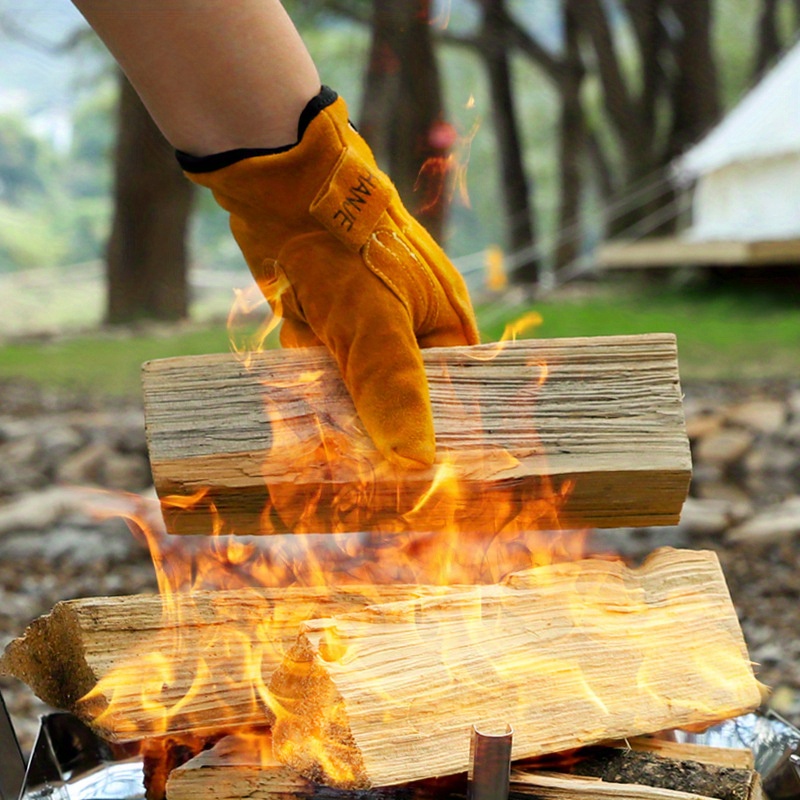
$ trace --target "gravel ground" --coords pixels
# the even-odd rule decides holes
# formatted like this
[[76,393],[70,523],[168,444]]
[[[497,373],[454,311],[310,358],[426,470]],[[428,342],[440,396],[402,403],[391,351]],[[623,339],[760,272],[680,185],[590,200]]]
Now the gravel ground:
[[[148,552],[120,519],[93,520],[61,493],[65,463],[73,464],[73,478],[82,467],[97,486],[114,478],[115,488],[147,493],[146,480],[142,478],[143,439],[140,410],[70,396],[49,394],[18,384],[0,384],[0,637],[0,648],[22,632],[30,620],[49,611],[59,599],[156,591],[156,583]],[[785,533],[780,536],[733,539],[717,525],[706,532],[684,525],[672,528],[598,532],[589,539],[589,551],[614,550],[636,562],[657,546],[668,545],[715,550],[719,555],[753,660],[758,662],[759,678],[773,689],[771,704],[796,724],[800,722],[800,618],[797,611],[800,594],[800,536]],[[751,397],[800,397],[797,387],[700,386],[687,391],[687,408],[700,415],[734,401],[739,403]],[[12,679],[0,678],[0,685],[25,749],[30,747],[43,706],[24,685]],[[790,466],[791,475],[781,475],[777,484],[788,487],[779,497],[754,495],[755,482],[742,473],[728,485],[724,469],[708,485],[739,497],[747,494],[754,509],[783,498],[796,489],[796,466]],[[30,429],[49,441],[53,452],[39,453],[32,447]],[[32,505],[19,505],[19,498],[33,491],[40,493]],[[694,485],[692,494],[702,494]]]

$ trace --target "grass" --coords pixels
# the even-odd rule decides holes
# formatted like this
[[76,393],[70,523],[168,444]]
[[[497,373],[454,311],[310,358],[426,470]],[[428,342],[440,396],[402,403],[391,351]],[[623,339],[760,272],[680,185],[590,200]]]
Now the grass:
[[[557,299],[512,309],[496,304],[478,307],[484,341],[498,340],[506,323],[532,308],[540,313],[544,321],[531,335],[541,338],[660,332],[673,332],[677,335],[681,373],[683,381],[718,380],[800,379],[800,306],[791,291],[777,292],[707,288],[633,287],[622,285],[571,293]],[[140,393],[140,364],[154,358],[228,351],[228,335],[223,324],[209,327],[164,329],[160,332],[115,334],[101,333],[51,341],[26,341],[0,345],[0,379],[27,379],[51,387],[64,387],[80,392],[137,398]]]
[[[703,288],[672,289],[667,286],[600,293],[572,299],[536,303],[532,306],[541,314],[543,321],[533,335],[542,338],[570,336],[629,334],[672,331],[677,337],[681,376],[684,381],[733,381],[737,380],[800,379],[800,305],[795,292],[778,292],[747,289]],[[483,327],[486,339],[494,339],[502,334],[502,320]]]

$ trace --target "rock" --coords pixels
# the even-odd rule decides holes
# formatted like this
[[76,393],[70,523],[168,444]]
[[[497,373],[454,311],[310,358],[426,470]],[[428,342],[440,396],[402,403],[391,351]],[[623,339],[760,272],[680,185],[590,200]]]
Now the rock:
[[726,414],[728,421],[743,426],[759,433],[770,434],[777,433],[783,426],[787,419],[787,407],[783,402],[776,400],[752,400],[727,409]]
[[68,517],[81,516],[88,519],[87,502],[91,495],[85,491],[70,487],[54,487],[39,491],[29,492],[0,508],[0,536],[20,531],[40,531],[52,526]]
[[708,535],[714,535],[723,533],[731,525],[733,504],[724,500],[712,500],[689,497],[685,502],[681,514],[679,527],[690,534],[694,533]]
[[711,535],[718,535],[724,532],[734,525],[740,523],[752,515],[752,506],[750,502],[725,498],[703,498],[689,497],[684,504],[682,511],[679,527],[688,534]]
[[800,462],[800,453],[796,448],[781,443],[771,442],[765,442],[750,450],[745,457],[743,462],[746,472],[759,472],[769,474],[783,474],[790,473]]
[[796,418],[800,418],[800,389],[796,389],[790,393],[787,402],[787,406],[790,413]]
[[139,548],[127,527],[121,520],[108,520],[99,526],[91,527],[60,526],[43,533],[21,533],[5,536],[0,542],[0,558],[7,558],[19,560],[34,557],[40,557],[55,561],[69,558],[73,564],[84,565],[96,564],[99,560],[112,561],[123,561],[130,557],[131,553]]
[[693,461],[691,485],[693,494],[699,494],[697,487],[710,483],[722,482],[724,478],[722,467],[699,461],[696,457]]
[[139,491],[149,486],[152,482],[149,463],[145,457],[137,454],[125,454],[113,452],[106,457],[101,477],[102,485],[107,488],[135,492]]
[[793,496],[776,505],[770,507],[760,512],[744,523],[735,527],[728,533],[726,540],[731,543],[743,542],[765,544],[781,541],[800,533],[800,496]]
[[86,440],[82,434],[71,426],[53,426],[42,431],[39,437],[39,442],[45,458],[55,467],[84,446]]
[[725,429],[709,435],[698,442],[695,450],[696,460],[724,469],[729,467],[741,458],[749,450],[755,439],[755,435],[751,431],[735,429]]
[[742,488],[736,484],[729,482],[725,482],[719,479],[710,481],[700,482],[693,484],[693,488],[696,492],[697,496],[702,499],[723,500],[730,502],[736,507],[746,508],[747,512],[744,516],[750,516],[752,512],[752,505],[748,493]]
[[107,460],[112,456],[113,452],[108,444],[103,441],[99,441],[88,444],[57,468],[56,473],[57,480],[78,486],[91,484],[99,486],[103,486],[103,476]]
[[790,443],[796,445],[800,445],[800,418],[797,418],[788,424],[784,432],[783,438]]
[[692,441],[703,438],[719,430],[722,425],[724,417],[721,412],[712,413],[705,413],[695,416],[687,416],[686,421],[686,429],[688,437]]

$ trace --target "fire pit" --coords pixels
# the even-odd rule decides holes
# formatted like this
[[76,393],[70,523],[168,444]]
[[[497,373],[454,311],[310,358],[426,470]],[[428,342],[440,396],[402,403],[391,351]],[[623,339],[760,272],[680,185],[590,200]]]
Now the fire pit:
[[[578,559],[568,536],[551,534],[547,528],[585,516],[595,524],[674,520],[688,482],[688,456],[675,363],[665,373],[652,352],[669,359],[666,337],[650,341],[550,345],[551,363],[511,354],[515,391],[539,400],[545,387],[553,417],[530,434],[521,418],[495,442],[472,431],[466,451],[446,435],[444,461],[425,479],[386,472],[367,448],[350,411],[316,412],[316,424],[299,429],[270,417],[268,455],[313,478],[299,487],[311,510],[297,513],[297,487],[268,471],[256,471],[270,502],[254,517],[252,450],[211,454],[217,483],[177,495],[164,470],[208,464],[209,449],[165,459],[154,449],[157,484],[172,532],[198,532],[209,521],[217,534],[260,520],[257,532],[322,530],[322,537],[272,537],[265,580],[255,589],[230,584],[257,549],[249,539],[216,538],[206,549],[225,552],[215,572],[221,579],[198,592],[199,559],[179,565],[165,556],[171,546],[149,532],[163,596],[85,599],[60,603],[6,649],[0,668],[27,681],[45,701],[74,713],[103,744],[91,751],[104,763],[144,763],[149,797],[190,798],[213,789],[218,798],[328,797],[332,791],[395,797],[460,796],[471,770],[474,795],[503,793],[508,761],[514,758],[513,794],[544,796],[602,796],[618,742],[633,752],[640,772],[653,772],[652,759],[669,772],[685,762],[707,783],[736,786],[733,796],[758,799],[760,788],[751,758],[728,764],[729,757],[693,749],[640,736],[675,727],[704,727],[756,708],[760,695],[719,565],[711,553],[661,550],[636,570],[614,560]],[[508,419],[486,391],[466,399],[454,388],[453,400],[460,409],[477,409],[490,437]],[[507,354],[500,349],[460,355],[464,387],[484,386],[480,370]],[[34,752],[53,752],[62,722],[78,741],[77,719],[48,718]],[[560,435],[559,385],[565,402],[582,397],[577,430]],[[623,380],[605,381],[607,347],[627,364]],[[149,436],[183,435],[150,407]],[[668,412],[651,398],[651,381],[668,384]],[[509,750],[508,758],[480,759],[489,745]],[[378,564],[392,567],[389,582],[373,579]],[[230,476],[246,465],[247,487],[238,487]],[[341,397],[323,381],[313,396]],[[624,440],[627,456],[603,456]],[[246,514],[228,514],[241,494]],[[497,727],[513,725],[513,745]]]

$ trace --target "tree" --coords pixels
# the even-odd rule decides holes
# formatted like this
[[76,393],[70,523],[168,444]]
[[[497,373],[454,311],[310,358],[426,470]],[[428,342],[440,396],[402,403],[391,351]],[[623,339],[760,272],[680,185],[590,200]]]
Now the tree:
[[538,279],[538,260],[535,250],[535,236],[534,217],[529,198],[529,183],[525,168],[512,79],[512,73],[507,43],[508,14],[504,0],[480,0],[482,19],[476,41],[476,45],[486,68],[489,80],[493,123],[499,152],[502,194],[504,200],[508,232],[508,248],[518,259],[512,276],[516,283],[535,284]]
[[440,75],[431,34],[429,0],[372,0],[372,43],[365,79],[364,99],[359,129],[372,148],[378,161],[392,177],[406,205],[437,239],[441,239],[447,208],[445,187],[447,155],[455,139],[452,128],[445,121]]
[[171,320],[184,318],[188,312],[188,272],[186,238],[193,197],[192,184],[182,175],[173,153],[128,81],[120,74],[120,90],[117,143],[115,154],[114,216],[107,251],[107,298],[106,321],[113,324],[126,323],[144,318]]

